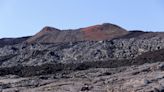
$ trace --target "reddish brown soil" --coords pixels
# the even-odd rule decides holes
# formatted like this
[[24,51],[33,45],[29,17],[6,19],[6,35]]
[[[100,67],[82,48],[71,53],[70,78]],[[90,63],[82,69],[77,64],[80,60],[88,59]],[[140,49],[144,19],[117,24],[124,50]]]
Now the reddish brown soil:
[[110,24],[107,24],[103,25],[97,25],[89,27],[83,28],[82,30],[84,33],[84,38],[87,40],[94,40],[96,41],[99,40],[97,41],[102,40],[111,40],[111,39],[119,37],[128,33],[127,31],[117,26]]

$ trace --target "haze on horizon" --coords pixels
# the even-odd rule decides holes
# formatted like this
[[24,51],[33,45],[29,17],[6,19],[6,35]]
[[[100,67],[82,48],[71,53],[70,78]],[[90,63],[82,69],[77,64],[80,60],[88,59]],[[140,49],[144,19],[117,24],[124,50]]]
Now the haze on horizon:
[[43,0],[45,1],[37,0],[1,0],[0,3],[0,38],[7,37],[17,37],[33,35],[43,28],[45,26],[50,26],[61,29],[74,29],[93,25],[105,23],[111,23],[116,24],[128,30],[133,30],[156,31],[164,31],[164,1],[162,0]]

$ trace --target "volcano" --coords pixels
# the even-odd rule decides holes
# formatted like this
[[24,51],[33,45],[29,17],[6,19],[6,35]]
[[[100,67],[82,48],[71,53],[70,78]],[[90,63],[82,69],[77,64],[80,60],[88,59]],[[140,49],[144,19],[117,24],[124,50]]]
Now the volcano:
[[77,29],[63,30],[58,29],[51,27],[45,27],[39,32],[27,40],[28,43],[38,43],[36,42],[43,43],[53,43],[64,42],[68,42],[85,41],[96,41],[109,40],[123,36],[129,33],[128,32],[128,31],[123,28],[120,27],[116,25],[108,23],[103,23],[105,24],[91,26],[89,27],[81,28]]

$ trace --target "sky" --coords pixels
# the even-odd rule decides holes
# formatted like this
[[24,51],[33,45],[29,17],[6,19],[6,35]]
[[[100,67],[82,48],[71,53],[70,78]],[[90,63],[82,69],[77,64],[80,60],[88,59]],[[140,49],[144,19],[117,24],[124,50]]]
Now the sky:
[[0,0],[0,38],[7,37],[19,37],[33,35],[38,32],[44,27],[47,26],[51,26],[60,29],[73,29],[85,27],[98,24],[107,23],[111,23],[116,24],[128,30],[133,30],[156,31],[164,31],[164,0]]

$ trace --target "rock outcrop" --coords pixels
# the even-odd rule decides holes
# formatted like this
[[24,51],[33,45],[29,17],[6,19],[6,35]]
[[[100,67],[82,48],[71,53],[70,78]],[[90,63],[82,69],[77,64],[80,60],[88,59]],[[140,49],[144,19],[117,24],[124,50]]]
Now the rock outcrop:
[[10,46],[6,46],[2,48],[0,48],[1,65],[0,66],[6,66],[4,67],[10,66],[14,66],[19,64],[28,65],[41,65],[47,63],[59,63],[86,62],[100,61],[107,60],[111,60],[116,59],[120,60],[127,59],[133,59],[142,54],[146,52],[158,50],[164,48],[164,38],[163,40],[157,36],[147,39],[129,38],[131,39],[118,39],[106,41],[92,41],[72,42],[65,43],[47,44],[40,44],[40,43],[28,45],[29,44],[19,44]]
[[14,38],[4,38],[0,39],[0,47],[3,47],[7,45],[13,45],[17,44],[22,43],[31,37],[32,36],[28,36],[28,37]]

